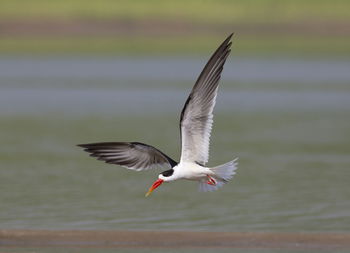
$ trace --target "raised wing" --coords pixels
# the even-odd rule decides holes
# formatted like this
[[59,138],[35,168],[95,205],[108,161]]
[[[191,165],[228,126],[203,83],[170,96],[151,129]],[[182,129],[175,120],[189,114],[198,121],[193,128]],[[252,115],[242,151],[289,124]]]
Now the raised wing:
[[224,64],[230,52],[231,40],[233,34],[231,34],[219,47],[214,53],[202,71],[195,84],[187,100],[181,113],[180,123],[181,139],[182,142],[181,161],[194,162],[204,165],[208,160],[209,146],[209,142],[213,119],[213,114],[212,114],[216,99],[219,81],[220,79]]
[[177,162],[176,162],[159,150],[152,146],[145,144],[137,142],[106,142],[102,143],[82,144],[77,146],[83,147],[85,151],[90,153],[90,156],[95,157],[99,160],[104,161],[107,163],[120,165],[126,168],[138,171],[154,168],[164,167],[169,169],[177,165]]

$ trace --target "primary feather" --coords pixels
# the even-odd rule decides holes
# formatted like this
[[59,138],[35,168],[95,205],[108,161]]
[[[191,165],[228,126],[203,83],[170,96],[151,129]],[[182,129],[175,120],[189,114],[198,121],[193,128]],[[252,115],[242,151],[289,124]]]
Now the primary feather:
[[197,80],[185,104],[181,114],[180,125],[182,147],[181,154],[181,162],[195,162],[204,166],[207,163],[209,154],[209,142],[213,120],[213,109],[215,105],[219,81],[220,79],[224,64],[230,52],[231,41],[232,33],[219,47],[214,53],[204,68]]
[[90,156],[95,157],[99,160],[105,161],[106,163],[115,164],[122,166],[126,168],[138,171],[161,167],[168,168],[172,168],[178,164],[172,159],[159,150],[152,146],[143,143],[135,142],[105,142],[103,143],[81,144],[77,146],[84,147],[84,150],[90,153]]

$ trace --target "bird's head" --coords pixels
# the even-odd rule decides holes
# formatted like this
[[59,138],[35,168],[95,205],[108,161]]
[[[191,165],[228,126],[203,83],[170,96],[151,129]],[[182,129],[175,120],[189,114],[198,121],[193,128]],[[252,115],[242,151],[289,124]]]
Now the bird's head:
[[157,188],[164,182],[167,181],[171,181],[169,180],[172,175],[174,171],[175,170],[171,169],[166,171],[165,171],[160,174],[159,174],[158,178],[152,185],[149,189],[147,193],[144,195],[147,197]]

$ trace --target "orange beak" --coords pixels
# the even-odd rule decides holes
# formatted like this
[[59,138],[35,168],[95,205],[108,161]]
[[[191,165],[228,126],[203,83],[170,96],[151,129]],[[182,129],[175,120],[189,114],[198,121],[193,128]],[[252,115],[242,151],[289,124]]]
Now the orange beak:
[[165,180],[159,179],[158,180],[157,179],[149,189],[147,193],[145,195],[147,198],[153,191],[154,190],[161,185],[164,181]]

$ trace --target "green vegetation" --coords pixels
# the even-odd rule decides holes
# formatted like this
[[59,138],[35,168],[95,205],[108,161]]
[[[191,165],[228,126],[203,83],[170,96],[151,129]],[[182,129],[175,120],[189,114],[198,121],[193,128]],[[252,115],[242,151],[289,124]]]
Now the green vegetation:
[[285,54],[301,56],[336,56],[349,57],[350,49],[349,25],[350,21],[350,1],[342,0],[329,1],[325,0],[282,0],[240,0],[234,1],[220,0],[216,1],[212,0],[203,1],[195,0],[166,1],[156,0],[114,1],[110,0],[96,1],[70,0],[53,1],[45,0],[1,0],[0,5],[0,54],[21,54],[25,53],[44,54],[157,54],[196,54],[208,51],[230,32],[236,32],[235,49],[236,54]]
[[58,1],[38,0],[29,0],[25,1],[17,0],[2,0],[0,4],[0,17],[5,18],[20,18],[27,17],[40,18],[44,17],[51,18],[61,18],[78,19],[82,18],[111,19],[121,18],[133,20],[154,18],[159,19],[177,19],[210,23],[264,23],[271,22],[275,23],[286,22],[295,22],[317,20],[350,21],[350,2],[346,0],[274,0],[237,0],[233,1],[225,0],[208,0],[204,1],[194,0],[182,0],[174,1],[152,0],[148,1],[142,0],[133,0],[135,1],[121,0],[117,1],[111,0],[94,1],[74,0],[62,0]]
[[[28,38],[18,39],[10,38],[0,39],[0,53],[3,54],[52,54],[60,55],[71,54],[84,54],[121,55],[134,56],[138,55],[187,54],[198,55],[213,50],[217,44],[221,41],[222,36],[181,37],[168,37],[160,39],[159,38],[129,37],[120,38],[112,37],[101,37],[88,38],[84,37],[74,38]],[[256,56],[261,55],[280,54],[292,57],[312,56],[315,57],[321,56],[342,57],[349,58],[350,46],[350,37],[344,39],[340,38],[331,38],[321,39],[318,37],[307,38],[290,36],[286,38],[276,37],[242,37],[237,35],[234,42],[233,54],[240,55],[252,55]]]

